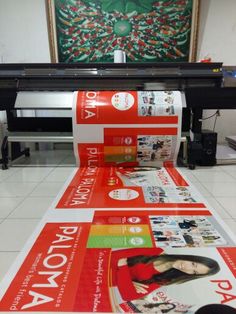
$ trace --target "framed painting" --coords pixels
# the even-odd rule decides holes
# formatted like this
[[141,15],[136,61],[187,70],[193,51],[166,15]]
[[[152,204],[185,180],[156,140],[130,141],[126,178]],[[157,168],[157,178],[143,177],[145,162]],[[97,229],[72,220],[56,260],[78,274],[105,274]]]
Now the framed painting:
[[63,62],[67,63],[88,62],[114,62],[114,50],[121,50],[126,52],[126,62],[174,62],[195,61],[196,53],[199,6],[199,0],[46,0],[51,58],[51,62]]

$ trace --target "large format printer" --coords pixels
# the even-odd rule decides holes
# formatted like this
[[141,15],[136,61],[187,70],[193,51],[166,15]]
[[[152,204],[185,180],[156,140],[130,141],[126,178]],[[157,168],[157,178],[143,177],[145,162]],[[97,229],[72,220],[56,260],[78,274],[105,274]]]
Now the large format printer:
[[[190,130],[193,135],[192,139],[188,138],[188,157],[187,164],[192,168],[198,160],[205,164],[215,164],[214,148],[204,147],[211,143],[203,133],[201,120],[203,109],[236,109],[236,80],[234,67],[222,67],[222,63],[134,63],[130,64],[96,63],[90,64],[0,64],[0,110],[6,111],[7,116],[8,134],[4,139],[1,146],[2,156],[2,169],[6,169],[9,158],[14,159],[22,154],[29,155],[28,149],[22,151],[17,143],[24,142],[73,142],[72,132],[71,109],[73,92],[79,90],[180,90],[185,92],[187,107],[183,109],[182,132],[187,134]],[[22,116],[21,110],[37,110],[38,115]],[[42,114],[46,109],[50,114]],[[63,116],[59,113],[63,111]],[[8,147],[12,149],[8,152]],[[213,143],[216,144],[216,138]]]

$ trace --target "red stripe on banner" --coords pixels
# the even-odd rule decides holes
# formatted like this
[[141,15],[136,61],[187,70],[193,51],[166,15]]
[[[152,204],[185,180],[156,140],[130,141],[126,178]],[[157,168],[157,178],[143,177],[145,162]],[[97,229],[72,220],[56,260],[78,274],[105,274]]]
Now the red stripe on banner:
[[[206,206],[202,203],[190,203],[192,204],[186,203],[178,203],[180,204],[174,203],[161,203],[159,204],[155,204],[155,207],[158,208],[206,208]],[[122,208],[135,208],[139,207],[138,204],[135,204],[133,207],[132,204],[129,204],[125,206],[123,204]],[[145,209],[152,207],[152,209],[154,204],[149,204],[145,203],[144,205],[143,203],[143,207],[147,208]],[[112,208],[117,208],[118,206],[114,204],[110,204],[109,207]],[[104,206],[99,205],[101,206],[98,205],[97,208],[103,208],[107,206],[102,205]],[[96,207],[94,206],[89,206],[92,207]]]
[[94,219],[97,217],[102,217],[106,216],[113,217],[117,217],[130,216],[130,217],[134,216],[134,213],[136,216],[140,216],[159,215],[165,215],[170,216],[168,215],[179,216],[190,216],[188,215],[195,216],[212,216],[211,212],[207,210],[156,210],[138,210],[138,208],[135,212],[133,211],[127,211],[127,210],[116,212],[118,211],[110,211],[100,210],[95,212]]
[[163,167],[174,167],[174,163],[171,161],[164,161],[163,163]]
[[129,128],[105,128],[104,131],[104,136],[124,136],[151,135],[177,135],[178,129],[173,127],[173,128]]
[[179,204],[173,203],[163,203],[165,204],[161,203],[163,204],[155,204],[156,207],[161,208],[161,207],[166,208],[170,207],[171,208],[206,208],[206,206],[202,203],[177,203]]
[[176,168],[172,167],[167,167],[165,168],[168,173],[171,177],[174,183],[178,186],[189,186],[189,185],[177,170]]
[[224,260],[228,267],[231,271],[235,278],[236,278],[236,248],[234,247],[226,247],[228,248],[223,247],[225,248],[217,248],[217,249]]

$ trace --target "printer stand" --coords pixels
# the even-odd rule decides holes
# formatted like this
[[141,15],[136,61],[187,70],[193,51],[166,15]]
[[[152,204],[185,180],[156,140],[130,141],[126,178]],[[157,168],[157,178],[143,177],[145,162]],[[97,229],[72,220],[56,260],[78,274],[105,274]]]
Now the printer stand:
[[2,170],[8,169],[8,165],[10,161],[14,160],[24,155],[28,158],[30,155],[29,147],[21,151],[20,143],[43,143],[41,142],[48,143],[48,142],[55,143],[73,143],[73,136],[71,132],[9,132],[8,136],[4,138],[1,149],[2,157]]
[[0,162],[2,165],[2,170],[4,170],[8,169],[9,160],[14,160],[24,155],[25,157],[29,157],[30,155],[30,149],[28,148],[26,148],[22,150],[21,149],[20,143],[16,143],[12,142],[12,143],[8,141],[8,136],[5,136],[2,143],[1,147],[1,151],[2,159],[1,157]]

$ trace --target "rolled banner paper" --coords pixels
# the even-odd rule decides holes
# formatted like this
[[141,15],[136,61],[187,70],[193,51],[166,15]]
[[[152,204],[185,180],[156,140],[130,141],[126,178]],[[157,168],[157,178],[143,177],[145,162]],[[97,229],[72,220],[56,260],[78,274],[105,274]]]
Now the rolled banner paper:
[[114,50],[114,63],[126,63],[126,53],[124,51],[120,50]]

